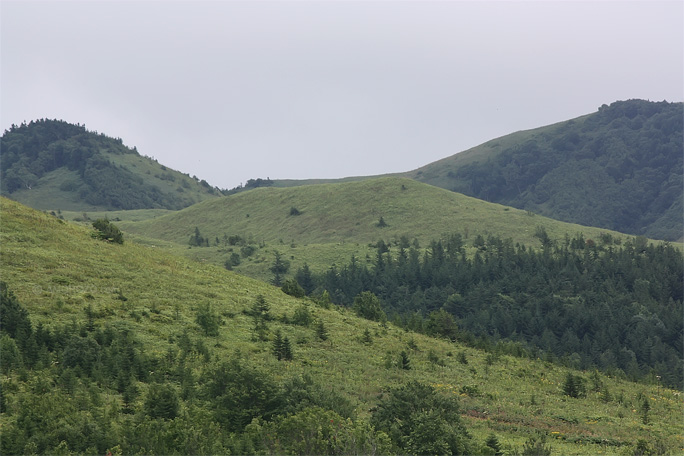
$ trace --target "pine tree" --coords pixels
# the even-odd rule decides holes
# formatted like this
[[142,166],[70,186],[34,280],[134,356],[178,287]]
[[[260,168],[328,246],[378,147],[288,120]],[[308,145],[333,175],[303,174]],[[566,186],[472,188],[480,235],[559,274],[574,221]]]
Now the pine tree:
[[280,330],[277,330],[275,334],[273,345],[273,352],[276,357],[278,360],[282,360],[283,344],[283,340],[282,335]]
[[276,331],[276,332],[273,344],[273,352],[278,360],[293,360],[293,355],[291,345],[289,340],[287,336],[283,336],[280,330]]
[[288,272],[290,264],[289,261],[283,259],[281,253],[277,251],[274,252],[275,257],[274,262],[270,268],[270,270],[274,275],[272,280],[272,284],[277,286],[281,286],[282,282],[282,276]]
[[411,368],[410,364],[410,360],[406,351],[402,351],[400,354],[399,365],[400,368],[404,370],[410,370]]
[[371,345],[373,341],[372,336],[369,329],[367,328],[366,328],[362,337],[362,343],[364,343],[366,345]]
[[648,425],[650,421],[649,417],[650,405],[649,400],[647,396],[644,396],[641,406],[641,413],[642,421],[644,425]]
[[495,434],[490,434],[487,438],[485,442],[485,445],[494,450],[494,456],[501,456],[504,454],[502,450],[501,445],[498,440],[498,439]]
[[315,328],[316,335],[319,339],[324,341],[328,339],[328,333],[323,321],[321,320],[320,319]]
[[283,336],[282,347],[282,359],[287,360],[292,360],[293,358],[293,354],[291,345],[289,340],[287,336],[285,336],[284,338]]

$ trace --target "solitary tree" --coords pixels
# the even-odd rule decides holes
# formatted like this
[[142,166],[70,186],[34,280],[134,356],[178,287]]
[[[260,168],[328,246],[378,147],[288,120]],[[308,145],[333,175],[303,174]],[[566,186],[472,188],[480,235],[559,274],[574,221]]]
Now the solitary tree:
[[253,318],[254,324],[254,331],[257,338],[264,341],[267,337],[267,332],[268,330],[267,323],[271,318],[270,311],[270,307],[263,296],[259,294],[247,313]]
[[319,339],[324,341],[328,339],[328,332],[322,320],[319,320],[315,328],[316,335]]
[[410,370],[411,368],[410,364],[410,360],[406,351],[402,351],[400,354],[399,363],[399,367],[404,370]]
[[212,310],[211,306],[207,302],[198,308],[195,322],[203,329],[206,336],[219,336],[220,316]]
[[281,254],[279,251],[275,251],[274,255],[275,255],[274,263],[272,265],[270,269],[274,276],[272,280],[272,283],[277,286],[281,286],[282,282],[282,276],[288,272],[290,266],[289,261],[283,259]]
[[382,308],[379,298],[374,293],[367,291],[365,291],[354,298],[353,309],[359,317],[374,321],[383,321],[387,318]]

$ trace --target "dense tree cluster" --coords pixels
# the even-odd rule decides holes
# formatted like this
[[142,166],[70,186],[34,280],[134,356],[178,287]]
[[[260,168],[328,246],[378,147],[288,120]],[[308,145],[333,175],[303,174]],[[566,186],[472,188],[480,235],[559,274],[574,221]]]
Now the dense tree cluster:
[[[138,154],[137,150],[126,147],[119,138],[113,138],[86,130],[85,126],[71,124],[64,121],[42,119],[18,126],[14,125],[3,134],[0,146],[0,165],[2,193],[8,195],[20,189],[30,189],[45,174],[63,167],[77,173],[78,179],[63,183],[59,190],[74,193],[87,204],[114,209],[131,209],[154,208],[180,209],[192,203],[179,194],[166,193],[126,168],[110,162],[102,152],[117,154]],[[205,191],[210,192],[214,191],[207,183]]]
[[[327,290],[333,302],[354,307],[361,316],[366,306],[360,306],[360,297],[372,293],[382,301],[384,310],[392,321],[410,329],[486,347],[507,340],[517,353],[560,359],[570,366],[585,369],[595,367],[636,380],[659,375],[665,384],[676,387],[682,385],[682,286],[683,268],[681,252],[669,245],[649,245],[644,238],[636,238],[617,246],[609,234],[596,241],[578,235],[560,242],[547,242],[546,247],[534,249],[492,236],[481,239],[475,254],[467,255],[462,237],[457,235],[432,243],[423,255],[415,247],[390,249],[383,243],[370,267],[354,258],[344,267],[333,266],[326,272],[312,277],[318,290]],[[539,229],[542,242],[545,233]],[[307,277],[301,271],[296,276]]]
[[682,139],[683,135],[682,103],[652,102],[640,100],[628,100],[601,107],[597,113],[560,124],[556,128],[537,134],[523,142],[504,149],[498,154],[449,171],[443,184],[452,190],[486,200],[528,210],[560,220],[659,239],[678,240],[684,230],[682,219],[683,177]]

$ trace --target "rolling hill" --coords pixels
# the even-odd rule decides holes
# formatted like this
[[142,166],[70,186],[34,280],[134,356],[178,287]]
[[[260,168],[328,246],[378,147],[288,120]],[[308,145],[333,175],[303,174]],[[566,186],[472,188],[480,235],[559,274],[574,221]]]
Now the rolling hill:
[[[351,310],[288,296],[276,288],[211,265],[202,265],[164,251],[125,241],[122,246],[95,239],[92,228],[68,223],[0,197],[3,286],[3,315],[0,337],[3,359],[0,399],[3,453],[167,453],[352,453],[421,452],[422,445],[447,444],[443,436],[458,436],[459,447],[471,454],[494,454],[492,444],[511,454],[543,437],[554,454],[622,454],[643,451],[676,453],[682,449],[681,393],[657,385],[637,384],[599,374],[570,370],[549,362],[508,356],[493,350],[485,352],[456,343],[406,331],[384,323],[357,318]],[[441,401],[403,417],[415,425],[410,429],[382,427],[402,392],[428,391]],[[281,337],[291,341],[292,360],[278,359],[275,342]],[[457,397],[458,413],[445,422],[443,404],[451,403]],[[422,397],[409,397],[408,404],[416,403]]]
[[83,126],[56,120],[39,120],[10,128],[1,138],[0,156],[1,188],[3,195],[38,209],[82,211],[136,209],[167,209],[176,210],[218,195],[219,191],[205,182],[170,169],[124,145],[121,139],[89,131]]
[[[201,261],[211,262],[276,285],[293,278],[310,294],[327,290],[335,303],[351,306],[357,293],[369,290],[381,298],[391,319],[412,329],[424,328],[432,312],[445,309],[457,319],[457,326],[481,338],[515,340],[567,360],[568,365],[621,370],[637,380],[655,370],[665,384],[672,386],[681,383],[680,370],[671,367],[680,364],[681,327],[674,316],[681,308],[681,252],[664,242],[649,244],[648,240],[600,229],[569,224],[470,197],[403,178],[390,177],[338,184],[324,184],[286,188],[263,188],[201,203],[183,210],[141,222],[119,224],[137,239]],[[644,340],[650,338],[651,351],[643,351]],[[656,315],[642,320],[641,315]]]
[[680,240],[684,234],[682,198],[684,194],[682,153],[683,103],[653,102],[641,100],[627,100],[604,105],[595,113],[552,125],[502,137],[404,174],[413,179],[485,200],[532,211],[554,219],[603,228],[657,239]]
[[[144,238],[170,242],[183,248],[178,251],[197,259],[223,264],[246,243],[254,247],[255,253],[236,266],[236,270],[268,281],[271,276],[269,269],[276,249],[292,262],[292,271],[306,263],[315,270],[325,270],[335,263],[347,262],[352,254],[363,259],[380,239],[391,244],[416,242],[425,247],[432,241],[454,233],[460,233],[470,247],[478,236],[494,235],[532,246],[541,245],[535,234],[540,226],[556,241],[581,232],[588,238],[599,239],[603,233],[626,239],[625,235],[601,229],[570,224],[539,216],[529,212],[487,202],[405,178],[386,177],[352,182],[279,188],[274,187],[260,188],[200,203],[180,211],[137,222],[120,222],[121,226],[127,233]],[[190,248],[189,242],[197,229],[208,245]]]
[[[507,135],[408,172],[395,174],[480,199],[526,210],[558,220],[658,239],[674,241],[684,239],[684,227],[682,198],[684,194],[682,153],[683,104],[640,100],[627,100],[601,106],[597,112],[554,124]],[[275,180],[272,185],[278,187],[358,181],[381,176],[359,176],[342,179]]]

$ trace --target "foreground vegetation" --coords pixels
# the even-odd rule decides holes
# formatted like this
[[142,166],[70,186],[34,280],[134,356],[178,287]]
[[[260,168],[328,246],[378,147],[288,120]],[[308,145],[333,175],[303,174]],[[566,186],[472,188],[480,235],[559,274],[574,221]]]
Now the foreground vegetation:
[[552,454],[675,454],[682,451],[681,393],[656,384],[640,384],[594,372],[572,370],[550,362],[509,356],[492,347],[487,351],[401,329],[391,324],[356,317],[355,310],[337,306],[324,298],[298,299],[282,293],[279,288],[126,240],[121,245],[101,240],[91,227],[72,225],[2,198],[2,306],[3,318],[0,328],[3,359],[0,398],[3,454],[22,453],[192,453],[199,454],[264,452],[309,454],[466,453],[476,454],[519,453],[532,447],[550,447]]

